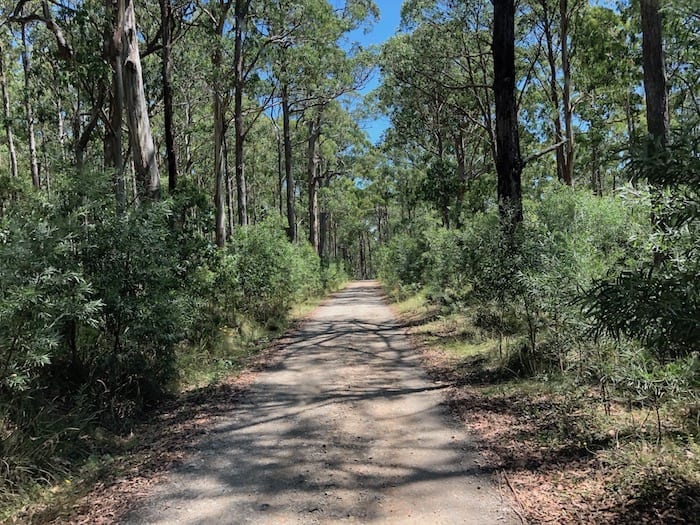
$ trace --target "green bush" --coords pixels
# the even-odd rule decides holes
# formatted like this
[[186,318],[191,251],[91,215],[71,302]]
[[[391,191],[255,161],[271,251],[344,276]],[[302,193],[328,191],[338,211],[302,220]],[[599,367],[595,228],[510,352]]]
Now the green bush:
[[304,242],[290,245],[290,270],[289,279],[293,292],[293,298],[295,302],[303,302],[311,297],[318,296],[323,292],[324,286],[322,278],[321,265],[320,259],[314,251],[310,244]]
[[348,281],[348,276],[342,263],[336,262],[332,262],[321,267],[321,277],[323,288],[324,290],[335,291]]
[[583,289],[612,272],[617,271],[640,254],[640,241],[647,233],[648,199],[640,198],[639,191],[628,189],[617,196],[597,197],[585,191],[553,184],[544,189],[537,199],[525,199],[525,220],[510,240],[500,226],[497,210],[475,213],[461,229],[434,228],[426,230],[423,237],[399,235],[384,249],[382,278],[388,283],[422,283],[427,287],[429,299],[453,310],[469,309],[476,325],[498,338],[522,335],[524,341],[518,357],[519,361],[529,361],[518,368],[534,372],[555,364],[561,371],[570,366],[580,366],[581,343],[588,339],[589,319],[577,301]]
[[284,318],[294,302],[302,301],[322,291],[320,260],[310,246],[303,244],[293,245],[288,242],[282,229],[274,221],[237,230],[229,246],[230,266],[223,278],[230,281],[229,288],[236,312],[262,323],[272,320]]
[[188,328],[187,300],[183,286],[183,271],[169,223],[169,208],[165,205],[150,204],[120,216],[113,216],[97,222],[83,236],[83,248],[80,253],[80,261],[104,306],[97,334],[85,334],[85,348],[80,357],[84,368],[94,382],[104,385],[105,408],[118,420],[140,410],[141,405],[160,397],[165,386],[175,375],[173,353],[175,344],[184,338]]
[[422,235],[414,235],[403,233],[394,236],[381,250],[379,256],[379,278],[390,287],[417,285],[423,283],[423,273],[425,269],[425,260],[424,255],[427,249],[425,241]]
[[668,362],[700,352],[700,290],[697,283],[700,270],[700,162],[697,155],[697,137],[674,136],[671,144],[665,146],[646,140],[633,153],[631,168],[636,176],[653,184],[649,191],[652,205],[647,214],[647,221],[652,220],[654,228],[641,237],[643,248],[634,262],[602,276],[590,286],[583,301],[594,321],[597,334],[606,333],[618,339],[624,335],[640,341],[660,360]]

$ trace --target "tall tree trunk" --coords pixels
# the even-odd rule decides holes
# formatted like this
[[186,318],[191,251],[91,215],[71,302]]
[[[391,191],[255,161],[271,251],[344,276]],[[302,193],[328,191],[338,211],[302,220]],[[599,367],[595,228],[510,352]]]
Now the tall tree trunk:
[[[467,190],[468,180],[468,176],[466,166],[466,156],[464,144],[464,138],[463,131],[460,129],[459,133],[455,135],[455,155],[457,162],[457,169],[456,173],[459,185],[456,197],[456,211],[455,216],[457,228],[461,228],[462,224],[462,218],[461,218],[465,195]],[[383,206],[382,215],[384,215],[387,208]],[[382,240],[381,231],[380,233],[380,243]]]
[[288,229],[287,234],[290,241],[295,241],[297,237],[296,226],[295,197],[295,185],[292,162],[292,148],[290,118],[290,109],[288,93],[288,87],[286,84],[282,86],[281,94],[282,102],[283,124],[284,150],[285,170],[287,190],[286,192]]
[[[559,96],[559,88],[557,78],[557,64],[554,46],[554,41],[552,29],[552,19],[550,15],[548,0],[541,0],[541,4],[543,11],[543,26],[547,51],[547,57],[550,73],[549,83],[550,91],[550,98],[554,112],[553,125],[554,123],[554,141],[556,145],[563,141],[563,137]],[[564,144],[560,144],[555,150],[557,171],[557,177],[560,182],[566,183],[565,178],[566,169],[565,164]]]
[[515,44],[514,23],[515,13],[514,0],[494,0],[493,54],[494,64],[494,86],[496,125],[497,153],[496,165],[498,180],[498,195],[500,216],[511,234],[515,226],[523,220],[521,185],[522,160],[520,151],[515,90]]
[[315,118],[308,123],[307,175],[308,191],[309,234],[309,241],[315,252],[319,255],[319,218],[318,195],[318,158],[317,145],[320,132],[321,109]]
[[0,42],[0,88],[2,96],[3,119],[6,137],[8,145],[10,165],[10,175],[14,178],[18,177],[18,172],[17,157],[14,142],[14,137],[11,114],[9,94],[5,73],[4,64],[4,50],[2,46],[2,42]]
[[[322,209],[319,214],[319,254],[321,258],[321,262],[324,267],[327,267],[329,256],[329,222],[330,214],[326,209]],[[330,181],[327,173],[322,180],[322,187],[327,187]]]
[[185,173],[189,174],[191,171],[193,163],[192,152],[192,127],[193,123],[192,118],[191,103],[188,98],[184,106],[185,112],[185,120],[186,128],[184,140],[185,140]]
[[119,4],[124,6],[124,23],[121,34],[122,40],[122,50],[124,92],[131,147],[139,195],[154,200],[160,198],[160,177],[155,148],[152,135],[144,87],[138,41],[138,37],[133,0],[119,0]]
[[[121,38],[121,29],[124,22],[124,4],[117,5],[116,13],[113,7],[113,0],[105,0],[105,12],[109,15],[105,26],[104,43],[105,51],[112,69],[112,75],[108,121],[106,125],[104,141],[104,158],[105,166],[113,169],[113,180],[118,214],[124,213],[126,207],[126,196],[125,165],[123,156],[122,133],[124,102],[123,64],[121,58],[122,43]],[[82,144],[79,143],[76,148],[76,155],[79,167],[82,163],[83,153]]]
[[[65,118],[63,110],[61,97],[56,97],[55,106],[57,121],[57,137],[60,148],[60,159],[64,161],[66,160],[65,143]],[[60,86],[56,68],[54,68],[54,75],[53,80],[56,85]]]
[[563,182],[572,187],[574,183],[573,174],[575,149],[573,123],[573,111],[571,101],[571,70],[569,52],[569,32],[570,16],[568,6],[568,0],[560,0],[560,32],[563,78],[562,105],[563,110],[566,140],[564,147],[564,161]]
[[364,238],[364,234],[365,233],[361,232],[359,237],[360,259],[360,267],[359,269],[360,273],[359,277],[363,280],[366,279],[367,272],[366,271],[366,256]]
[[[668,98],[663,51],[662,22],[661,15],[659,11],[659,0],[641,0],[640,4],[643,36],[642,46],[643,56],[643,73],[646,102],[647,128],[649,134],[653,140],[648,153],[652,155],[663,153],[667,144],[669,120]],[[658,215],[656,210],[660,207],[661,195],[660,188],[654,188],[652,192],[653,209],[651,217],[651,221],[655,228],[661,231],[665,231],[667,224],[662,214]],[[654,267],[660,267],[669,254],[660,246],[655,246],[653,254]]]
[[42,127],[41,138],[41,147],[43,166],[40,166],[40,170],[43,174],[43,178],[42,185],[45,189],[46,193],[50,196],[52,187],[51,166],[49,160],[47,140],[47,134]]
[[177,152],[174,135],[174,119],[172,77],[172,44],[171,25],[173,21],[171,0],[159,0],[160,6],[162,30],[162,59],[161,70],[164,112],[164,130],[168,171],[168,189],[171,194],[176,191],[178,179]]
[[[221,247],[225,246],[226,236],[225,195],[224,151],[224,136],[225,130],[223,102],[220,91],[220,85],[215,85],[213,95],[214,141],[215,201],[215,238],[217,246]],[[217,84],[220,80],[222,56],[220,45],[218,43],[213,50],[212,63]]]
[[34,112],[30,94],[30,71],[31,67],[28,47],[26,35],[26,27],[23,23],[21,32],[22,36],[22,62],[24,73],[24,96],[25,110],[27,122],[30,167],[32,182],[35,189],[41,189],[34,125]]
[[245,138],[243,107],[244,75],[243,52],[243,40],[248,6],[249,2],[242,0],[235,0],[234,62],[235,72],[234,113],[235,141],[235,171],[237,194],[238,223],[242,226],[248,225],[247,196],[245,174],[244,144]]
[[[572,111],[570,97],[571,85],[568,35],[570,20],[568,9],[568,0],[559,0],[559,37],[561,49],[561,69],[563,81],[561,100],[554,37],[554,15],[550,11],[549,0],[539,0],[542,8],[542,20],[547,52],[547,60],[549,68],[549,95],[554,113],[553,119],[555,144],[559,144],[555,150],[558,180],[562,183],[571,186],[573,185],[573,153],[574,149],[573,140]],[[564,121],[562,125],[562,114]]]
[[663,50],[662,27],[661,15],[659,11],[659,0],[641,0],[640,4],[642,25],[643,41],[642,40],[644,85],[646,101],[647,128],[650,135],[663,146],[667,142],[669,115],[668,110],[668,97]]
[[284,182],[285,178],[284,167],[284,154],[283,152],[284,146],[282,138],[282,134],[277,121],[271,116],[270,119],[274,128],[277,147],[277,173],[278,177],[277,181],[278,183],[279,211],[280,217],[284,217],[284,203],[285,199],[283,195]]
[[234,196],[233,185],[228,162],[229,157],[228,142],[224,133],[223,142],[223,161],[224,177],[226,189],[227,231],[227,240],[232,234],[235,227],[235,216],[236,214],[234,204]]

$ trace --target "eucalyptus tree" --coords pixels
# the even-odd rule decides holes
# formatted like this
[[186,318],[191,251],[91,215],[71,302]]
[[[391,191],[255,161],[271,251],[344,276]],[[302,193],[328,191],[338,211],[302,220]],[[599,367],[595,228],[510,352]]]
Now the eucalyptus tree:
[[[307,184],[316,186],[313,190],[309,190],[309,240],[325,264],[330,260],[329,242],[331,226],[334,212],[327,197],[332,181],[341,178],[351,178],[364,184],[369,178],[369,171],[374,168],[366,160],[370,158],[368,141],[353,115],[338,101],[333,101],[326,106],[321,119],[317,120],[319,131],[318,142],[315,152],[315,169],[313,179],[308,179]],[[311,201],[312,195],[316,202]],[[315,233],[312,226],[316,227]]]
[[[297,215],[295,202],[296,184],[293,165],[292,120],[294,115],[298,121],[305,113],[309,116],[313,111],[315,115],[306,119],[309,131],[307,145],[307,177],[313,179],[309,187],[312,192],[316,191],[317,180],[308,174],[315,170],[315,150],[319,135],[315,125],[320,120],[324,107],[330,102],[357,87],[363,80],[357,80],[367,71],[366,64],[358,68],[359,62],[352,62],[346,50],[340,47],[339,40],[377,15],[378,11],[372,0],[348,0],[340,7],[336,8],[326,0],[279,0],[273,2],[267,14],[267,25],[277,37],[269,59],[269,75],[275,80],[282,116],[282,135],[286,190],[287,233],[290,240],[297,240]],[[310,237],[317,240],[311,242],[318,248],[318,228],[316,224],[310,228]],[[315,195],[310,195],[310,203],[315,202]]]
[[669,96],[669,116],[671,120],[671,125],[690,130],[693,135],[697,136],[700,132],[700,82],[697,82],[698,68],[700,64],[700,19],[694,2],[690,0],[677,0],[672,2],[665,3],[663,9],[665,60],[668,72]]
[[174,43],[173,30],[175,19],[172,0],[159,0],[160,14],[162,55],[161,68],[161,73],[163,97],[164,127],[164,132],[168,174],[168,189],[171,194],[177,189],[178,171],[177,154],[174,133],[174,99],[172,83],[172,48]]
[[668,111],[668,93],[663,48],[662,23],[659,0],[640,0],[640,7],[642,30],[644,85],[646,100],[647,128],[654,141],[664,147],[668,136],[669,117]]
[[531,66],[532,75],[538,80],[549,103],[549,109],[542,114],[548,115],[553,127],[552,140],[555,153],[557,177],[562,183],[570,186],[574,184],[574,157],[575,153],[574,132],[574,116],[575,102],[573,93],[574,85],[572,79],[573,22],[584,5],[581,0],[535,0],[530,7],[534,24],[530,31],[537,43],[537,51]]
[[[79,29],[94,26],[95,13],[102,13],[105,54],[112,65],[113,73],[111,85],[112,103],[109,117],[105,117],[102,106],[106,87],[97,69],[88,68],[86,76],[96,89],[90,89],[92,100],[91,118],[84,124],[79,107],[74,112],[75,124],[73,134],[77,164],[82,165],[84,152],[100,119],[109,130],[105,135],[110,140],[105,144],[106,164],[115,167],[116,191],[119,207],[123,209],[126,200],[124,186],[120,179],[123,169],[120,136],[121,132],[122,112],[126,113],[126,120],[129,131],[129,144],[136,176],[137,198],[158,199],[160,192],[160,177],[145,93],[134,4],[132,0],[107,1],[103,6],[90,2],[82,2],[73,6],[51,5],[46,1],[21,0],[15,4],[10,17],[10,22],[21,27],[44,27],[53,37],[57,57],[69,71],[77,73],[79,78],[85,63],[94,63],[103,61],[101,50],[91,47],[83,40],[87,35]],[[76,34],[67,33],[65,27],[76,29]]]
[[495,109],[496,121],[496,148],[497,152],[496,165],[498,180],[498,200],[502,221],[511,234],[515,226],[523,220],[521,177],[523,162],[520,150],[517,109],[515,93],[515,6],[513,0],[494,0],[493,52]]
[[231,0],[212,0],[199,3],[199,8],[203,15],[199,18],[203,19],[202,25],[206,28],[206,35],[212,39],[210,52],[213,123],[214,177],[215,235],[215,242],[220,248],[225,245],[227,235],[226,230],[226,207],[225,136],[227,126],[225,112],[229,102],[228,92],[224,83],[225,76],[224,67],[225,33],[229,26],[228,18],[231,7]]
[[491,169],[496,156],[492,82],[490,18],[489,5],[479,0],[461,3],[449,1],[415,1],[405,2],[402,14],[403,32],[384,44],[381,62],[383,83],[378,92],[381,105],[388,111],[396,132],[394,137],[408,146],[412,143],[424,151],[426,176],[423,188],[424,197],[435,205],[441,215],[444,226],[459,225],[463,198],[471,182]]
[[32,183],[35,189],[41,189],[41,184],[38,161],[36,141],[35,124],[34,95],[30,79],[31,71],[30,52],[27,34],[27,28],[26,23],[22,23],[21,28],[21,47],[22,45],[21,59],[24,76],[24,102],[27,131],[30,170]]
[[[584,123],[579,133],[578,164],[590,174],[591,188],[597,195],[602,195],[607,184],[614,191],[624,174],[621,165],[622,152],[629,151],[641,118],[642,99],[637,88],[641,83],[641,73],[638,67],[641,51],[631,27],[631,21],[626,14],[603,6],[588,6],[581,9],[576,19],[576,30],[572,36],[572,45],[576,50],[573,62],[576,72],[576,81],[582,102],[576,109],[577,118]],[[606,174],[610,180],[606,184]]]
[[17,154],[14,141],[14,133],[11,114],[11,110],[10,97],[5,65],[6,61],[5,50],[7,47],[3,41],[3,37],[0,35],[0,93],[2,97],[2,109],[3,125],[7,143],[10,174],[11,178],[18,178],[18,173]]
[[[364,52],[351,54],[337,44],[343,34],[355,28],[358,22],[362,22],[367,11],[353,13],[347,20],[344,16],[332,18],[320,26],[326,31],[316,35],[317,40],[311,47],[307,44],[300,46],[299,51],[307,56],[307,62],[299,83],[302,87],[302,99],[297,101],[297,112],[307,125],[307,182],[309,242],[317,253],[321,253],[318,193],[319,187],[325,176],[321,167],[324,156],[320,150],[323,140],[331,140],[324,136],[327,126],[343,122],[349,127],[351,123],[339,116],[344,113],[334,102],[355,91],[366,82],[371,71],[371,55]],[[330,108],[336,109],[332,113],[338,116],[334,122],[325,117]]]

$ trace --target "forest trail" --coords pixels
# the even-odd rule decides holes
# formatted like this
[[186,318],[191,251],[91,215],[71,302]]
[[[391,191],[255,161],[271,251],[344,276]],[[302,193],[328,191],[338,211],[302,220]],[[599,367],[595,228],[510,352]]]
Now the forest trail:
[[125,519],[130,524],[307,524],[324,523],[415,524],[510,523],[514,519],[487,475],[477,465],[478,456],[465,432],[444,413],[442,387],[429,380],[420,368],[419,356],[381,295],[377,282],[355,282],[318,308],[305,324],[291,336],[272,366],[261,373],[232,414],[215,422],[199,442],[194,453]]

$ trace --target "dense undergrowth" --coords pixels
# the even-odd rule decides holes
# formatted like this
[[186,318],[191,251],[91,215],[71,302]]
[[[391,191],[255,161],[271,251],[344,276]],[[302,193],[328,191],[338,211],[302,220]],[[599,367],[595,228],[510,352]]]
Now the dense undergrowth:
[[[697,219],[692,217],[680,227],[661,233],[649,222],[651,202],[643,190],[629,187],[616,196],[601,197],[561,187],[545,190],[537,199],[526,201],[526,218],[515,239],[504,239],[495,211],[475,214],[459,231],[436,228],[396,235],[382,254],[381,277],[422,342],[433,349],[429,361],[436,372],[451,379],[456,388],[454,409],[480,433],[496,467],[513,477],[514,490],[528,491],[524,511],[533,521],[589,522],[691,522],[700,510],[699,444],[700,368],[697,343],[699,297],[692,275],[698,276]],[[653,260],[652,253],[663,251],[663,261]]]
[[119,215],[110,199],[108,191],[95,191],[93,186],[79,183],[14,207],[0,219],[0,458],[0,507],[11,507],[36,488],[47,487],[70,478],[72,472],[105,453],[120,435],[127,435],[142,415],[176,392],[212,383],[239,370],[262,343],[283,332],[293,309],[339,285],[345,279],[344,270],[334,263],[324,265],[309,246],[289,243],[281,226],[272,220],[237,231],[224,250],[215,249],[204,226],[211,212],[197,193],[183,191],[174,199],[134,207]]

